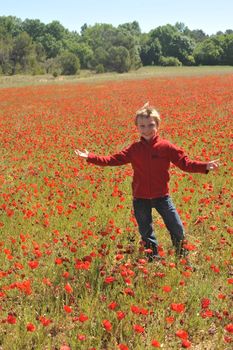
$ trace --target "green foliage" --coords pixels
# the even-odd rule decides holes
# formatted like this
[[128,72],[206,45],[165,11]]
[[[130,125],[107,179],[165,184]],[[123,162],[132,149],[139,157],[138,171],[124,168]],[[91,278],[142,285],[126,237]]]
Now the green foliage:
[[162,50],[161,45],[158,39],[156,37],[152,42],[148,40],[148,41],[143,44],[141,48],[140,55],[143,65],[154,65],[158,64],[159,60],[161,56]]
[[45,30],[46,33],[49,34],[57,40],[59,40],[58,41],[63,39],[67,30],[61,25],[59,21],[52,21],[52,22],[46,25]]
[[224,51],[222,55],[222,63],[226,65],[233,65],[233,33],[229,34],[222,37],[223,42],[224,41],[223,47],[223,51]]
[[30,65],[31,67],[33,61],[33,57],[35,57],[35,52],[31,37],[25,32],[23,32],[14,38],[12,50],[10,56],[12,63],[13,61],[13,67],[12,65],[13,70],[12,72],[13,74],[18,73],[22,72],[20,71],[26,72],[30,69]]
[[179,60],[178,58],[174,57],[167,57],[161,56],[160,60],[159,62],[161,66],[182,66],[182,64]]
[[220,41],[215,37],[211,37],[198,44],[195,49],[193,54],[197,64],[210,65],[216,65],[221,63],[222,57],[224,52]]
[[170,44],[170,46],[167,51],[169,55],[169,56],[173,56],[177,58],[184,64],[186,63],[187,59],[188,56],[191,55],[195,46],[195,44],[193,40],[186,36],[180,33],[175,33],[172,38]]
[[[60,64],[59,59],[64,52],[69,52],[79,58],[79,69],[91,69],[95,71],[110,71],[125,72],[149,65],[177,65],[178,61],[187,66],[196,65],[233,65],[233,30],[229,29],[224,32],[218,32],[210,37],[200,29],[190,30],[183,22],[177,22],[174,26],[169,24],[155,28],[148,33],[142,33],[138,21],[120,24],[117,28],[110,24],[100,23],[90,26],[85,23],[81,28],[80,33],[66,29],[59,21],[55,20],[47,24],[42,23],[39,19],[27,19],[23,21],[19,18],[12,16],[0,16],[0,67],[2,74],[28,73],[35,74],[41,74]],[[61,74],[62,68],[55,67],[57,74]],[[171,57],[178,59],[172,63]],[[68,69],[67,71],[75,71],[75,69]],[[72,60],[71,65],[75,66]]]
[[38,38],[42,36],[45,32],[46,27],[44,23],[43,23],[38,19],[25,19],[22,24],[22,30],[28,33],[29,34],[33,41],[37,41]]
[[176,27],[173,26],[169,24],[168,24],[164,26],[160,26],[153,30],[149,33],[152,40],[158,39],[160,43],[162,51],[162,55],[165,56],[169,56],[170,52],[170,48],[174,35],[179,33]]
[[90,63],[93,59],[94,55],[93,51],[89,45],[81,42],[82,43],[78,43],[75,48],[74,53],[79,57],[81,68],[90,68]]
[[109,70],[111,70],[115,71],[119,73],[128,72],[130,68],[131,64],[130,60],[130,56],[129,52],[125,47],[121,46],[117,47],[111,47],[109,51],[109,55],[108,66]]
[[106,72],[105,71],[103,64],[98,64],[96,67],[96,73],[98,74]]
[[22,30],[21,24],[22,26],[22,20],[16,17],[12,16],[1,16],[0,19],[0,38],[4,38],[4,37],[9,35],[13,37],[17,36]]
[[38,40],[43,46],[45,50],[46,54],[46,58],[53,58],[57,56],[61,53],[63,46],[61,41],[57,41],[57,39],[52,35],[53,34],[47,33],[45,34],[39,38],[38,39]]
[[80,63],[78,57],[74,54],[69,52],[65,52],[61,54],[61,55],[58,59],[61,66],[61,74],[64,75],[76,75],[80,68]]

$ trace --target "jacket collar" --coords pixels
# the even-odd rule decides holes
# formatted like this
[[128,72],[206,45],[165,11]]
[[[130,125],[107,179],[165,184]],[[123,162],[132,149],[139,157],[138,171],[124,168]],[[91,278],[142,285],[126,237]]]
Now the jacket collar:
[[155,145],[153,144],[157,143],[158,139],[159,139],[159,135],[157,133],[153,138],[148,141],[144,138],[142,137],[141,136],[140,141],[144,144],[151,145]]

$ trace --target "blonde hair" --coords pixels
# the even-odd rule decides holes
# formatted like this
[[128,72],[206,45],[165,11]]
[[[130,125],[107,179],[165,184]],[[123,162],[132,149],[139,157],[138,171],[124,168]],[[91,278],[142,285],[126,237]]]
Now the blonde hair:
[[161,121],[159,112],[152,106],[149,105],[149,102],[147,102],[136,112],[135,118],[135,122],[136,126],[137,124],[138,117],[149,118],[149,117],[153,118],[157,125],[157,127],[158,127]]

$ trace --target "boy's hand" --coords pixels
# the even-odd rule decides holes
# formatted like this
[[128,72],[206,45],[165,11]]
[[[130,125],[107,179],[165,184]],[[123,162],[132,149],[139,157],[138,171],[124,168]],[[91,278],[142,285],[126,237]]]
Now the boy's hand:
[[75,152],[77,155],[83,158],[88,158],[89,153],[86,149],[83,151],[81,151],[77,149],[76,148]]
[[209,171],[218,169],[220,165],[219,160],[220,159],[215,159],[217,160],[210,161],[207,165],[207,170]]

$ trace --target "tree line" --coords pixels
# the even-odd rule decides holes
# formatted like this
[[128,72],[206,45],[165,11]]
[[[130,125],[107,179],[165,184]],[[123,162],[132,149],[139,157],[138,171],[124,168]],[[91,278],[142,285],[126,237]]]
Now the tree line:
[[99,73],[113,71],[121,73],[144,66],[158,65],[163,66],[169,66],[220,65],[233,65],[233,30],[229,29],[224,32],[218,32],[213,35],[207,35],[201,29],[191,30],[183,23],[178,22],[174,25],[168,24],[154,28],[148,33],[142,33],[138,21],[122,24],[116,27],[110,24],[96,24],[92,26],[85,24],[81,27],[80,33],[66,29],[58,20],[47,24],[42,23],[39,19],[27,19],[23,21],[19,18],[12,16],[0,16],[0,74],[11,75],[22,73],[29,74],[41,74],[50,73],[56,76],[77,74],[80,69],[89,69]]

